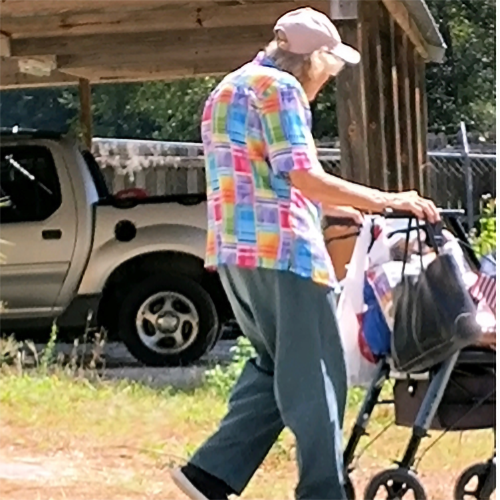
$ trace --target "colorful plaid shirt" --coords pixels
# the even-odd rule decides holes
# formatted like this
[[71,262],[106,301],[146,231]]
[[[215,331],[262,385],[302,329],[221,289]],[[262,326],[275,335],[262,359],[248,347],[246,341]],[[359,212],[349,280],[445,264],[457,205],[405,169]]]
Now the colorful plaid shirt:
[[311,132],[311,112],[307,98],[299,82],[291,75],[278,69],[261,53],[257,58],[224,78],[206,101],[202,121],[202,136],[205,156],[208,205],[208,228],[206,266],[234,265],[247,268],[263,268],[290,271],[323,285],[333,287],[337,284],[332,264],[325,245],[321,225],[321,208],[306,197],[289,182],[289,171],[321,169]]

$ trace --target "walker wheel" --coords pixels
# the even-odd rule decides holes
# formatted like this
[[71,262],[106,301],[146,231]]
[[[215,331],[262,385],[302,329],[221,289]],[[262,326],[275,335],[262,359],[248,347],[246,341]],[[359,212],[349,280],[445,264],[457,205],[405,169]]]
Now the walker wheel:
[[[365,491],[364,500],[383,500],[427,500],[424,488],[422,484],[415,474],[405,469],[399,468],[397,469],[385,470],[374,476],[368,485]],[[380,496],[380,491],[383,496]]]
[[354,487],[350,478],[348,475],[346,475],[344,487],[347,499],[348,500],[356,500],[356,495]]
[[495,465],[492,463],[479,463],[471,466],[463,471],[455,484],[454,495],[454,500],[470,500],[474,499],[479,500],[489,500],[496,487],[496,478],[494,484],[488,485],[486,491],[484,488],[489,474],[493,474],[492,478],[495,478]]

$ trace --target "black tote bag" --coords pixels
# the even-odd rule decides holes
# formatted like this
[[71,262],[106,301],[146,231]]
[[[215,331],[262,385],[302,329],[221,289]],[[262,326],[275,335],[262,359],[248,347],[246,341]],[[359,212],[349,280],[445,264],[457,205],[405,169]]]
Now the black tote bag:
[[[421,261],[421,272],[416,276],[406,276],[403,266],[402,282],[394,289],[395,318],[393,334],[391,338],[391,355],[396,369],[409,373],[422,372],[449,358],[452,354],[477,341],[482,333],[476,319],[476,308],[464,283],[458,266],[453,256],[442,252],[442,238],[441,229],[426,222],[425,227],[428,239],[437,256],[425,269],[422,262],[422,246],[420,238],[418,238]],[[408,256],[409,238],[412,222],[410,218],[406,240],[405,255],[405,263]]]

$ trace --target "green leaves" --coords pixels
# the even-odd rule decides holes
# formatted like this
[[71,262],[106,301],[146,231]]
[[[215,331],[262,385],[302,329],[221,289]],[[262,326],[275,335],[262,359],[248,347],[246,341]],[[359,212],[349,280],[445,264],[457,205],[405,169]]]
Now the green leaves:
[[479,256],[484,256],[490,254],[495,251],[496,247],[496,199],[492,198],[491,195],[483,195],[481,202],[481,216],[479,222],[479,230],[473,230],[471,236],[472,244],[475,251]]

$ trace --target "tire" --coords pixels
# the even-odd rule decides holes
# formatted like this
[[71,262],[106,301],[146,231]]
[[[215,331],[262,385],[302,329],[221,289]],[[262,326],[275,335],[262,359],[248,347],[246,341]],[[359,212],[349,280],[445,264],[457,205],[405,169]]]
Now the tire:
[[[384,500],[405,500],[408,498],[413,498],[413,500],[427,500],[427,498],[423,485],[414,473],[405,469],[397,468],[399,469],[391,469],[383,471],[374,476],[367,486],[364,495],[364,500],[373,500],[377,499]],[[380,493],[381,489],[387,495],[383,497]],[[413,496],[406,496],[407,492],[412,492]]]
[[211,349],[218,339],[220,332],[218,317],[214,303],[206,291],[196,282],[188,277],[163,271],[157,275],[148,277],[130,288],[119,309],[118,329],[120,338],[133,356],[147,366],[186,366],[195,362]]
[[[496,480],[493,480],[490,485],[485,485],[488,481],[488,477],[491,473],[491,479],[496,478],[496,466],[490,462],[485,463],[479,463],[471,466],[462,472],[455,485],[454,492],[454,500],[461,500],[471,499],[484,500],[489,500],[496,488]],[[472,490],[468,487],[472,479],[476,479],[475,489]],[[483,489],[487,491],[482,491]]]
[[345,491],[347,500],[356,500],[356,494],[354,486],[349,476],[347,474],[346,479],[346,481],[344,485],[344,489]]

